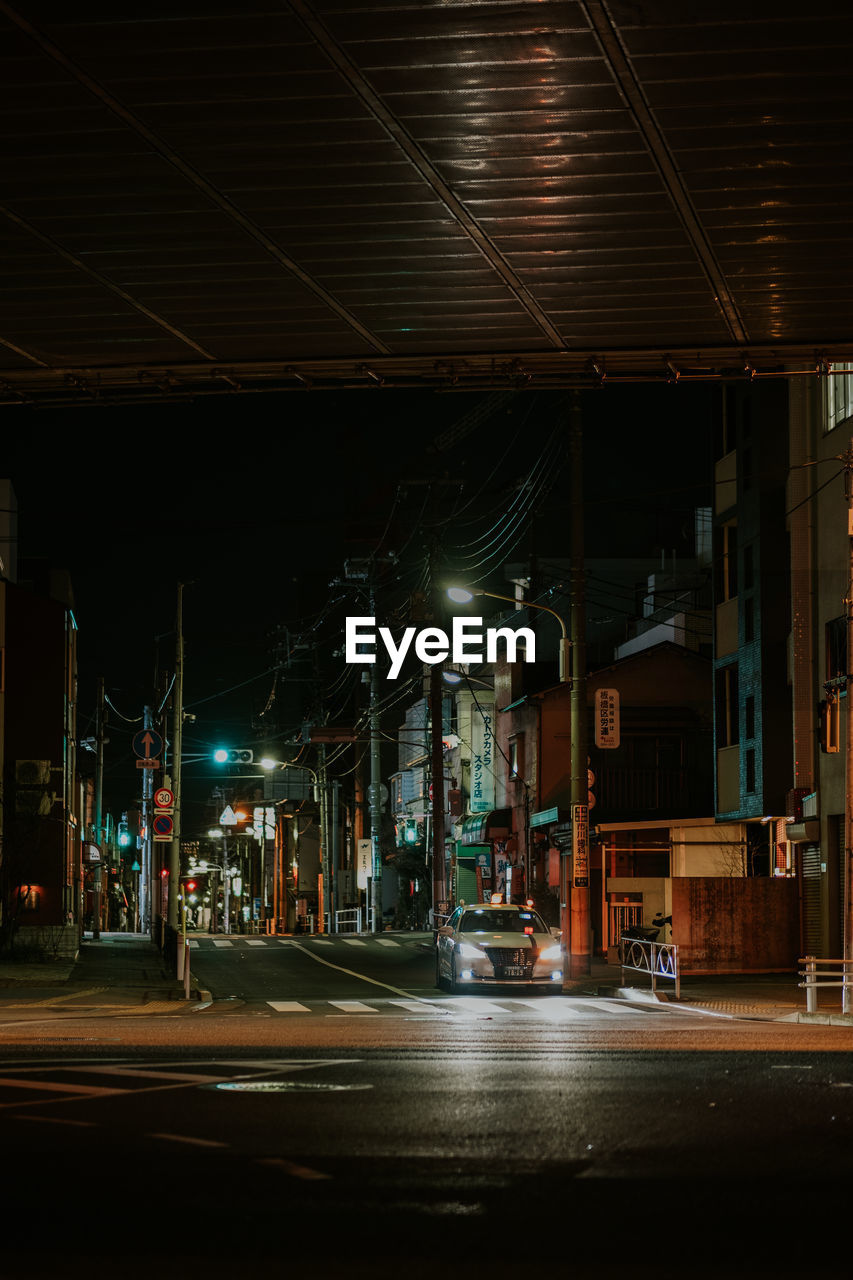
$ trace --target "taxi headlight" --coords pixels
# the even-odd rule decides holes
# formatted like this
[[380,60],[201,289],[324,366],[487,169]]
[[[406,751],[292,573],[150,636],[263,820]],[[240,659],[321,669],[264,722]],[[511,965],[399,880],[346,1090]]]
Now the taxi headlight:
[[561,947],[559,943],[548,947],[541,951],[539,957],[540,960],[552,962],[561,960]]
[[457,953],[461,958],[472,959],[476,959],[481,958],[482,954],[481,949],[468,943],[461,942],[457,944]]

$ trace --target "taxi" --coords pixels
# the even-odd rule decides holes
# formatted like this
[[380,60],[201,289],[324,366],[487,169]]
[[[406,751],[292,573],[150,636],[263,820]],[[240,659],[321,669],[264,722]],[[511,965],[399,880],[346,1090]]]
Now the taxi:
[[435,979],[438,989],[455,992],[483,985],[555,985],[563,981],[563,959],[558,930],[550,930],[536,911],[527,906],[482,903],[457,907],[436,935]]

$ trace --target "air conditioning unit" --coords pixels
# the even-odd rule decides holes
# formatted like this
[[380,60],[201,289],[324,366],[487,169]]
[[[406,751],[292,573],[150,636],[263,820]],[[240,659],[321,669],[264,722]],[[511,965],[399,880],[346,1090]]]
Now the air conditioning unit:
[[17,786],[30,787],[40,787],[49,785],[51,768],[50,760],[36,760],[29,759],[16,761],[15,770],[15,778]]

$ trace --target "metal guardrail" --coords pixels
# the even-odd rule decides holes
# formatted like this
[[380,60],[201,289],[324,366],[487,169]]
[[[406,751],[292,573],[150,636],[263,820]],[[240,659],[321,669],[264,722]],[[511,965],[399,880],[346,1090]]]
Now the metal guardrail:
[[335,928],[336,932],[351,932],[362,933],[361,925],[362,913],[360,908],[354,908],[336,911],[335,916]]
[[652,992],[656,993],[658,979],[674,980],[676,1000],[680,998],[680,975],[678,963],[678,946],[672,943],[658,943],[641,939],[632,938],[622,935],[619,946],[620,962],[623,974],[626,969],[637,972],[650,974]]
[[842,987],[842,1013],[851,1013],[851,995],[853,995],[853,960],[820,958],[812,956],[799,958],[798,964],[806,966],[798,972],[804,980],[797,985],[806,990],[806,1002],[807,1012],[814,1013],[818,1011],[818,992],[820,988]]

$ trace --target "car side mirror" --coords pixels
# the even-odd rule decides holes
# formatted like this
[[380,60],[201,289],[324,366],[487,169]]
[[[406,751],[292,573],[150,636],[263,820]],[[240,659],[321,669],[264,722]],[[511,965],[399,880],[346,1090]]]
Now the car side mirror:
[[551,927],[550,932],[552,937],[556,939],[561,939],[561,931],[559,927]]

